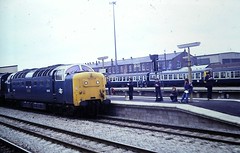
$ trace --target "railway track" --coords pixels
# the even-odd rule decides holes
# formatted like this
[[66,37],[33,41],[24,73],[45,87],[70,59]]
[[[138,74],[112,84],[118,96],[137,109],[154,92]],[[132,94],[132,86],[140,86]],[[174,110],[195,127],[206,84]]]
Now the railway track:
[[34,136],[34,137],[43,139],[52,143],[60,145],[65,147],[66,148],[70,148],[77,151],[84,152],[137,152],[148,153],[153,152],[153,151],[133,146],[107,140],[94,137],[61,129],[44,125],[43,124],[35,123],[15,118],[3,115],[0,115],[0,125],[13,129],[17,131],[26,133],[26,134]]
[[29,153],[31,152],[27,150],[7,140],[3,138],[0,138],[0,152],[5,153],[17,153],[15,152],[20,153]]
[[240,145],[240,134],[235,134],[231,133],[214,131],[197,129],[181,127],[171,126],[158,124],[142,122],[140,121],[136,121],[119,118],[107,116],[99,116],[99,120],[94,120],[94,122],[96,122],[113,125],[124,127],[134,128],[135,129],[148,130],[154,132],[163,132],[165,133],[177,135],[189,137],[216,142],[227,143],[227,144],[236,145]]

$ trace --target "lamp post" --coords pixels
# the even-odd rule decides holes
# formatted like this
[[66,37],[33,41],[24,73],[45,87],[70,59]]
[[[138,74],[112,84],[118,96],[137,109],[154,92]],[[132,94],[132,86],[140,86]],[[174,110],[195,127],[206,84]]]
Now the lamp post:
[[[176,46],[180,49],[184,49],[188,48],[188,78],[190,83],[192,83],[192,71],[191,66],[190,51],[190,47],[193,47],[201,45],[200,44],[200,42],[192,42],[194,43],[190,43],[178,45]],[[190,93],[190,102],[192,102],[192,93]]]
[[97,59],[102,61],[102,69],[104,69],[104,60],[108,58],[108,56],[104,56],[102,57],[98,57]]
[[116,34],[115,21],[115,16],[114,5],[116,5],[116,1],[112,1],[114,2],[111,2],[108,4],[113,5],[113,18],[114,32],[114,39],[115,53],[115,73],[117,73],[117,54],[116,41]]

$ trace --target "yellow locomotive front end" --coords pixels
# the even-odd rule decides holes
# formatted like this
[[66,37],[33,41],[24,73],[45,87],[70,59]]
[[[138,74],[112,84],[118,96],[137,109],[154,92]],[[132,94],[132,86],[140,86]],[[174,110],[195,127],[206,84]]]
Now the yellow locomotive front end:
[[81,72],[83,73],[78,73],[73,76],[73,102],[74,106],[94,106],[94,107],[105,103],[109,103],[111,102],[107,99],[106,98],[106,93],[105,89],[106,79],[103,74],[96,72]]

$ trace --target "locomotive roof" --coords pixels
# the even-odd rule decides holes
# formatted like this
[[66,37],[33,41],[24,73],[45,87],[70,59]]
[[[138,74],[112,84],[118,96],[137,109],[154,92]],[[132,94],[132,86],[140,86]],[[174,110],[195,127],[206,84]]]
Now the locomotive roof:
[[60,70],[65,74],[70,74],[78,72],[87,71],[92,71],[94,70],[90,67],[86,65],[82,64],[56,64],[58,65],[54,65],[46,67],[41,68],[27,69],[20,71],[15,74],[13,78],[28,78],[44,76],[52,76],[54,71],[56,71]]

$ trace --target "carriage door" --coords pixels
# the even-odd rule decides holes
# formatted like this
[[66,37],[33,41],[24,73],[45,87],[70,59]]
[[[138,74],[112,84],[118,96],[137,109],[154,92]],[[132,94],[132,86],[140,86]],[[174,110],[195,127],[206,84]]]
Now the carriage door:
[[65,98],[64,97],[65,92],[64,89],[64,79],[65,81],[64,74],[64,69],[60,69],[62,70],[56,70],[58,71],[54,72],[54,76],[55,76],[53,83],[53,90],[54,100],[55,100],[59,103],[63,103]]

